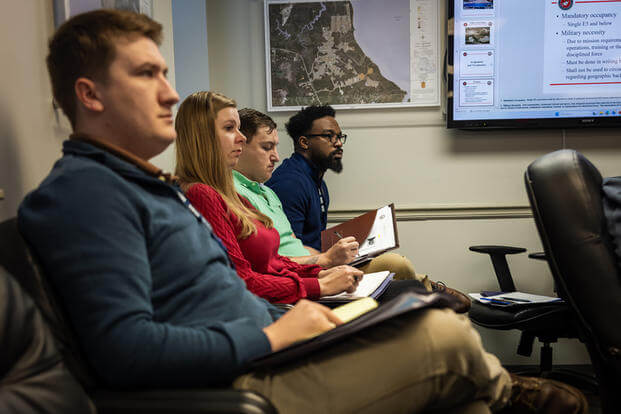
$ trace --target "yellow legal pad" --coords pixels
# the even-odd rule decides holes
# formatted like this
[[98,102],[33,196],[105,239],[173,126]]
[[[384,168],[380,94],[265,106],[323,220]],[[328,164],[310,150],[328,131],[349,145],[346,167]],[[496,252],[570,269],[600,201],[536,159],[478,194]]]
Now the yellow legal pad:
[[[370,297],[365,297],[337,307],[331,310],[339,317],[344,324],[378,307],[379,305],[377,301]],[[300,340],[301,341],[315,337],[323,333],[330,331],[330,329],[327,331],[314,333]]]
[[345,323],[346,323],[378,307],[378,302],[374,299],[370,297],[366,297],[348,303],[340,306],[333,309],[333,312]]

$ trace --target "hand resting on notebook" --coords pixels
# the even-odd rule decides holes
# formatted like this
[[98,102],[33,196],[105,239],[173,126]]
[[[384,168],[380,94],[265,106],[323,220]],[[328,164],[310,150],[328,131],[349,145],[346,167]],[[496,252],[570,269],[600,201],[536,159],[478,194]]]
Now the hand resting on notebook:
[[345,265],[338,266],[318,272],[318,277],[320,288],[320,296],[327,296],[337,294],[343,292],[351,293],[355,291],[363,275],[362,271],[353,267]]
[[314,302],[302,299],[295,306],[275,322],[263,329],[263,331],[268,338],[273,351],[277,351],[290,345],[297,341],[309,338],[334,328],[334,327],[343,323],[329,308]]

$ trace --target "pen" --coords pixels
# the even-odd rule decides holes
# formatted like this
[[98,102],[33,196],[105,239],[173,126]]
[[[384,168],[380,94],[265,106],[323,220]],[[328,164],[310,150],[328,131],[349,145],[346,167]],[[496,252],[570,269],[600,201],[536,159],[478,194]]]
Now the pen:
[[481,300],[487,301],[490,303],[504,305],[509,305],[513,303],[508,301],[495,299],[491,298],[483,297],[478,299]]
[[511,301],[520,302],[530,303],[532,301],[525,299],[518,298],[506,297],[502,297],[502,296],[499,298]]
[[340,238],[338,239],[342,239],[344,237],[337,231],[333,232]]

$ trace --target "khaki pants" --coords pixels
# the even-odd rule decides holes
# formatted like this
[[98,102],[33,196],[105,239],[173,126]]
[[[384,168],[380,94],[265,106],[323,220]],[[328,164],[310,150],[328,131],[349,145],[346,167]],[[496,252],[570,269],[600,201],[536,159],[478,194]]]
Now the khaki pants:
[[424,275],[416,275],[412,262],[404,256],[394,253],[385,253],[374,258],[366,265],[359,267],[365,273],[372,273],[387,270],[395,274],[395,280],[408,280],[413,279],[421,281]]
[[329,349],[315,353],[300,361],[274,370],[256,372],[240,376],[234,383],[234,388],[254,390],[269,398],[281,414],[294,413],[396,413],[447,412],[488,413],[505,405],[510,393],[510,378],[496,357],[484,351],[478,334],[465,317],[446,309],[432,309],[403,315],[361,332]]

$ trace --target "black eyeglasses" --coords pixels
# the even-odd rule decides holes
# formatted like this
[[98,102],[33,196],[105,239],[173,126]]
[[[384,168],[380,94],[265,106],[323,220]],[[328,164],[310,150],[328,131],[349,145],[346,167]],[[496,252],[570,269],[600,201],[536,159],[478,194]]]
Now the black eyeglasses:
[[307,134],[304,136],[309,137],[322,137],[330,140],[330,141],[333,145],[337,143],[340,139],[340,141],[343,146],[346,142],[347,138],[347,134],[337,134],[333,132],[332,133],[312,134]]

